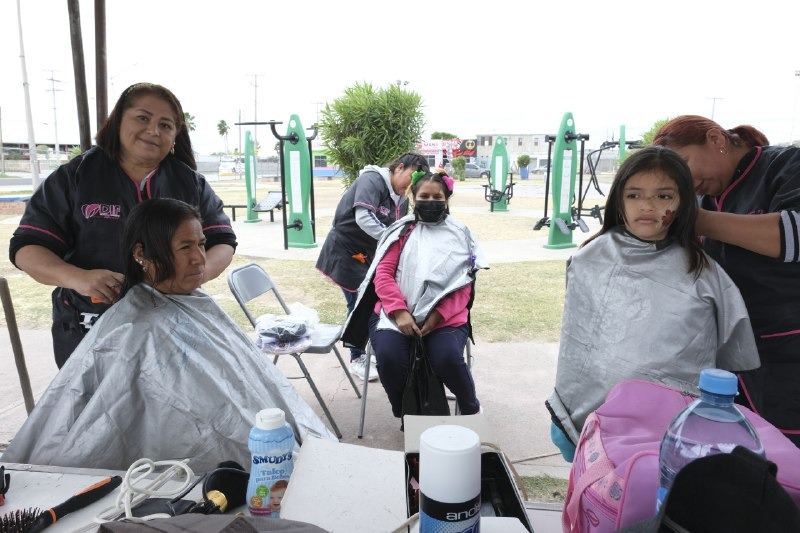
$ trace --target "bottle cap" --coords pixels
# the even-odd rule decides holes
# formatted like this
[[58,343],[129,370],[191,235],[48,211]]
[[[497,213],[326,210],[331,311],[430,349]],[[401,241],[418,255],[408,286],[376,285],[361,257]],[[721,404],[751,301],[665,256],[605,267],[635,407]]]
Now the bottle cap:
[[738,381],[736,376],[732,373],[728,371],[720,369],[711,368],[709,369],[703,369],[700,374],[699,385],[700,390],[715,394],[734,396],[737,394],[737,387]]
[[267,430],[276,429],[282,427],[285,423],[285,414],[280,408],[268,408],[260,411],[256,414],[255,421],[256,428]]
[[481,461],[480,439],[476,431],[457,425],[439,425],[427,429],[420,435],[420,472],[419,476],[420,490],[425,496],[444,503],[459,503],[467,501],[480,494]]

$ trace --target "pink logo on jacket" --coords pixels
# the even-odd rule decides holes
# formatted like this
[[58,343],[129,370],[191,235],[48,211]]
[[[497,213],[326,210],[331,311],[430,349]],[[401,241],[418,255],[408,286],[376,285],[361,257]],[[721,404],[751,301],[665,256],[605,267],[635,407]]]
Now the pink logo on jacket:
[[81,212],[86,219],[96,218],[115,219],[120,219],[121,205],[116,205],[100,204],[94,203],[96,204],[84,204],[81,208]]

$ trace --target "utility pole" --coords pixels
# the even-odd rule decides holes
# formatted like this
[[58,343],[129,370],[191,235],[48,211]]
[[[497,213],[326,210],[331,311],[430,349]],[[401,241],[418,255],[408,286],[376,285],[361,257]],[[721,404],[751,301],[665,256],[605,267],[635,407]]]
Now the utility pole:
[[715,109],[715,105],[717,100],[721,100],[724,98],[718,97],[710,97],[712,98],[707,98],[712,100],[712,105],[711,120],[714,120]]
[[[256,123],[258,122],[257,112],[258,90],[258,77],[264,75],[260,74],[248,74],[253,77],[254,95],[254,117],[253,122]],[[258,148],[257,125],[253,125],[254,133],[253,137],[254,141],[254,145],[257,153]]]
[[2,109],[0,106],[0,174],[5,174],[5,169],[4,148],[2,136]]
[[794,145],[794,139],[795,119],[797,111],[798,104],[798,100],[800,97],[800,70],[795,70],[794,75],[798,80],[798,86],[796,92],[794,101],[794,105],[792,115],[791,128],[789,138],[789,144],[790,146]]
[[316,106],[316,122],[315,122],[318,126],[319,122],[319,114],[320,106],[324,104],[326,102],[314,102],[314,103]]
[[55,89],[55,82],[62,83],[61,80],[57,80],[53,78],[54,71],[50,69],[50,76],[47,80],[51,82],[51,89],[47,89],[53,93],[54,130],[55,134],[55,153],[57,165],[60,161],[59,153],[60,149],[58,139],[57,118],[56,91],[63,91],[60,89]]
[[26,109],[26,120],[27,126],[29,155],[30,159],[32,178],[32,190],[38,189],[40,182],[38,168],[38,161],[36,155],[36,147],[34,137],[33,124],[29,92],[29,85],[27,77],[27,71],[25,59],[22,28],[20,0],[17,0],[18,26],[21,67]]

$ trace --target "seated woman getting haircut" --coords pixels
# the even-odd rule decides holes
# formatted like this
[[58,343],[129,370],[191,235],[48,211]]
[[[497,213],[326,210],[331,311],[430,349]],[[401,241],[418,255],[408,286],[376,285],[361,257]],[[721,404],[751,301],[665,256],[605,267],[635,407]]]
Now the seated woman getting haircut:
[[196,471],[208,471],[224,460],[249,463],[248,436],[257,412],[268,407],[280,407],[300,440],[309,435],[335,439],[330,431],[274,365],[206,292],[199,290],[205,267],[205,240],[198,210],[175,199],[150,199],[136,206],[131,212],[123,234],[124,278],[120,298],[98,321],[73,352],[1,458],[5,462],[126,470],[136,459],[175,460],[189,458],[189,466]]

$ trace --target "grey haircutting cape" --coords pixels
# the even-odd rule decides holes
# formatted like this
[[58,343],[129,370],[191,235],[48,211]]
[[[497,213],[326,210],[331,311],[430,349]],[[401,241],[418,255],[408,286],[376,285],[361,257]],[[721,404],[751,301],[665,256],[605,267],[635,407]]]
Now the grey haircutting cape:
[[126,470],[138,458],[157,460],[189,458],[189,466],[196,471],[209,471],[222,461],[233,460],[245,466],[249,461],[248,436],[258,410],[274,406],[283,410],[297,437],[313,436],[336,439],[280,371],[270,361],[209,295],[198,289],[189,295],[165,295],[142,283],[134,287],[99,319],[54,379],[1,458],[5,462]]

